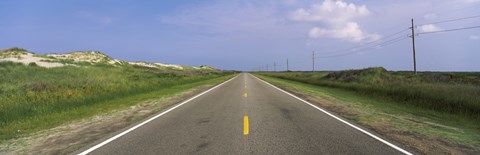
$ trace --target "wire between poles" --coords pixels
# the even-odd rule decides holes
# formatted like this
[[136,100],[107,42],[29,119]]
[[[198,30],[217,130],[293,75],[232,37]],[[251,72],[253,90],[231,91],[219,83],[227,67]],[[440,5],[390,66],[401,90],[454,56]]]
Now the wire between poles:
[[457,21],[469,19],[475,18],[479,18],[480,16],[480,15],[476,15],[474,16],[466,17],[453,19],[440,21],[428,23],[417,25],[415,26],[422,26],[432,24],[436,24],[445,23]]
[[437,31],[425,32],[416,33],[417,35],[426,34],[438,33],[442,32],[446,32],[455,31],[464,30],[471,29],[480,28],[480,24],[479,26],[475,26],[462,28],[453,29],[441,30]]
[[323,56],[319,56],[315,58],[326,58],[335,57],[344,56],[356,53],[358,52],[367,50],[372,48],[379,47],[384,47],[392,42],[394,43],[399,41],[402,40],[406,39],[408,37],[402,36],[389,40],[385,41],[381,43],[366,47],[361,48],[357,50],[354,50],[349,52],[343,53],[333,55]]
[[337,50],[332,51],[328,52],[314,52],[317,54],[323,54],[336,53],[346,51],[350,51],[350,50],[358,48],[364,46],[372,44],[377,42],[384,41],[386,39],[399,34],[406,31],[410,29],[411,28],[406,28],[408,29],[404,29],[400,31],[390,34],[386,36],[381,39],[380,39],[366,43],[362,45],[354,46],[349,48]]

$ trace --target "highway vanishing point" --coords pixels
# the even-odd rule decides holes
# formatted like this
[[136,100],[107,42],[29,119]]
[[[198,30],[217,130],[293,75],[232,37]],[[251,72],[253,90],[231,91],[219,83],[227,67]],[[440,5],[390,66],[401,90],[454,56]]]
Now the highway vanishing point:
[[247,73],[243,73],[235,77],[175,106],[127,128],[80,150],[74,154],[110,154],[114,155],[147,154],[369,154],[386,154],[390,155],[401,154],[412,154],[393,142],[386,140],[377,134],[362,128],[282,90]]

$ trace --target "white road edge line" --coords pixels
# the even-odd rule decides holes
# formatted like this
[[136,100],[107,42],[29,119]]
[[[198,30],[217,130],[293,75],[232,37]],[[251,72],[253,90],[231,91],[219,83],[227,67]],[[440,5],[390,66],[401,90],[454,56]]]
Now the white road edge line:
[[238,75],[213,87],[187,100],[186,100],[179,104],[149,119],[126,130],[98,144],[78,154],[79,155],[85,155],[101,147],[118,138],[138,128],[155,119],[169,112],[198,97],[204,94],[209,92],[214,89],[238,77]]
[[300,98],[273,85],[257,77],[252,75],[252,76],[261,81],[289,95],[309,105],[326,114],[334,118],[343,123],[348,125],[353,128],[358,130],[367,135],[389,146],[407,155],[413,155],[413,154],[391,143],[383,139],[378,137],[373,134],[366,131],[336,116],[323,109],[316,106],[311,103]]

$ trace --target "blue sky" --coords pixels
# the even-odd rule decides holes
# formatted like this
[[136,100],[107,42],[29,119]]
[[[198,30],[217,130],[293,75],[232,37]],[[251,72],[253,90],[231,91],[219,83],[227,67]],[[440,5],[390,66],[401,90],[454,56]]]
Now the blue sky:
[[[218,0],[191,1],[183,0],[168,1],[92,0],[77,1],[69,0],[1,0],[0,7],[0,48],[20,47],[40,54],[49,53],[63,53],[80,50],[97,50],[115,58],[125,60],[170,63],[196,66],[205,64],[224,69],[249,70],[254,69],[264,69],[268,63],[271,71],[275,61],[279,70],[285,70],[285,62],[288,57],[291,70],[311,70],[311,60],[312,50],[317,52],[316,70],[329,70],[352,69],[376,66],[382,66],[390,70],[412,70],[412,54],[411,41],[408,37],[411,17],[415,19],[417,32],[439,31],[480,25],[480,17],[443,23],[431,24],[440,21],[480,15],[480,0],[404,0],[400,1],[376,0],[346,0],[342,1],[330,0],[309,1],[299,0],[234,0],[228,1]],[[417,56],[417,69],[423,71],[480,71],[480,29],[465,30],[441,33],[425,34],[416,36]]]

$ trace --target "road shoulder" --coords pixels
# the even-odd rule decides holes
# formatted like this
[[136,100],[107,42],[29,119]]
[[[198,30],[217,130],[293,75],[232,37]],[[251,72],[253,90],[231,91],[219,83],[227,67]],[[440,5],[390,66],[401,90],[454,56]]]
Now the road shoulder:
[[0,145],[0,147],[5,148],[0,154],[67,154],[75,151],[116,132],[134,124],[139,121],[159,112],[160,112],[210,88],[224,81],[216,81],[218,82],[206,84],[183,91],[170,96],[161,96],[135,104],[129,107],[117,110],[72,122],[53,128],[34,133],[29,136],[10,140]]
[[382,111],[383,109],[375,107],[374,105],[366,103],[369,100],[357,100],[353,101],[347,96],[338,95],[316,86],[280,79],[255,75],[266,81],[299,97],[339,115],[357,124],[358,124],[397,142],[404,144],[408,149],[425,154],[478,154],[478,150],[476,150],[471,147],[459,144],[451,143],[436,137],[422,134],[409,130],[413,127],[417,126],[423,128],[427,126],[431,128],[453,128],[446,126],[441,126],[441,124],[432,123],[431,120],[419,119],[401,112],[395,113],[388,113],[388,111]]

